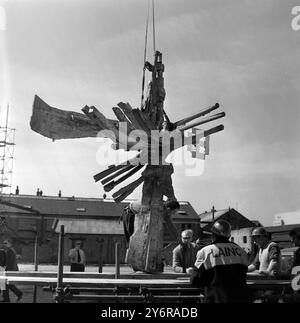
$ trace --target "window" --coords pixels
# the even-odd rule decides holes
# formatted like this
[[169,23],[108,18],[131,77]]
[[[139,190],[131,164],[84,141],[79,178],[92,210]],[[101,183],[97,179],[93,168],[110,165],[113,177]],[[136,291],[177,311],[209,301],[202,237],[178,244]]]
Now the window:
[[230,240],[232,242],[234,242],[234,237],[231,237]]
[[79,212],[85,212],[87,210],[84,208],[77,208],[76,210]]
[[243,236],[243,243],[247,243],[247,236]]

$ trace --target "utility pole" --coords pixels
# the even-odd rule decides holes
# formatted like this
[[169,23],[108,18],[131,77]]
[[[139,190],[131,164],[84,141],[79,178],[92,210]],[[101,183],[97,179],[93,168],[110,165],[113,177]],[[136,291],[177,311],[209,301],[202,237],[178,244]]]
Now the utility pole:
[[[37,272],[38,270],[38,233],[36,232],[35,240],[34,251],[34,271]],[[33,298],[33,303],[36,303],[37,299],[37,287],[38,286],[34,285]]]

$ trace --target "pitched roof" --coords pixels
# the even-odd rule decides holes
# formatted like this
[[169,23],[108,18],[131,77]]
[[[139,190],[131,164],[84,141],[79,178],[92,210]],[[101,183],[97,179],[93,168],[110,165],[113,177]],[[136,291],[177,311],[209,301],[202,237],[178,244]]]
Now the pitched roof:
[[[59,217],[64,218],[87,219],[111,218],[120,217],[125,206],[129,204],[132,200],[128,200],[120,203],[115,203],[113,200],[97,198],[64,197],[50,196],[22,195],[12,195],[4,195],[3,201],[4,200],[17,205],[22,208],[16,208],[12,206],[2,205],[0,203],[0,213],[13,213],[16,215],[25,215],[29,217],[34,217],[38,215],[32,211],[37,211],[45,217]],[[191,219],[198,220],[199,218],[197,213],[188,201],[179,201],[180,205],[180,211],[172,218],[177,219]]]
[[[229,209],[220,210],[214,212],[214,220],[221,219],[227,220],[231,225],[232,229],[236,230],[237,229],[252,227],[255,227],[255,224],[240,213],[233,208],[229,208]],[[201,220],[201,222],[200,223],[205,221],[206,223],[205,223],[200,227],[202,227],[204,231],[210,231],[213,221],[213,213],[211,212],[206,212],[199,215]]]
[[205,212],[199,215],[201,222],[205,222],[207,221],[211,222],[213,219],[214,218],[215,220],[219,218],[221,216],[227,213],[228,211],[228,209],[224,209],[224,210],[215,211],[213,215],[213,212]]

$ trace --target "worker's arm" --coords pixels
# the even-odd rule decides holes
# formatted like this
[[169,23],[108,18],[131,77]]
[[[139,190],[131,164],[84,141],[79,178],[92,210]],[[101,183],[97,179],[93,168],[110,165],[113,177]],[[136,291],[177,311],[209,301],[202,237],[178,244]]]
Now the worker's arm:
[[268,275],[272,275],[276,270],[278,265],[278,261],[274,260],[273,258],[270,262],[268,267],[266,271],[260,271],[260,273]]
[[181,253],[179,248],[177,246],[173,251],[173,264],[172,266],[174,270],[174,272],[178,273],[182,273],[183,271],[183,269],[181,261]]
[[74,262],[75,260],[75,254],[74,249],[71,249],[69,252],[68,256],[71,262]]
[[258,269],[259,263],[259,257],[258,253],[257,253],[255,258],[253,262],[248,266],[248,272],[252,272]]
[[275,245],[269,248],[269,256],[270,262],[268,267],[267,270],[263,271],[260,271],[260,273],[267,275],[271,275],[275,274],[279,272],[280,268],[278,268],[279,264],[280,251],[279,246]]
[[190,283],[195,286],[200,287],[208,286],[210,284],[211,280],[204,265],[206,260],[205,253],[201,250],[199,251],[198,251],[194,267],[190,272],[191,277],[190,278]]

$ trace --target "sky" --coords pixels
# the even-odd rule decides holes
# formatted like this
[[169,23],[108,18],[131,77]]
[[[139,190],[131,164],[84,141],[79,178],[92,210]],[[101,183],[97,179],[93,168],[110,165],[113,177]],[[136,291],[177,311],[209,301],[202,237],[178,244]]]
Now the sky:
[[[300,216],[300,129],[300,31],[292,29],[292,9],[300,3],[296,0],[155,0],[155,36],[156,49],[162,52],[165,66],[165,109],[172,122],[194,114],[217,101],[227,117],[210,123],[206,128],[224,123],[225,130],[210,137],[210,154],[202,161],[193,160],[185,152],[186,162],[182,165],[176,165],[172,179],[177,199],[190,202],[199,214],[212,208],[221,209],[233,207],[250,219],[258,220],[264,225],[272,225],[275,216],[289,212]],[[8,101],[10,106],[9,126],[16,129],[12,192],[18,184],[21,194],[34,194],[39,187],[45,195],[56,195],[61,189],[63,196],[102,197],[104,192],[101,184],[94,182],[93,176],[106,168],[103,162],[105,142],[95,138],[52,141],[32,131],[29,127],[33,101],[36,94],[51,106],[65,110],[80,112],[85,105],[93,105],[108,118],[115,118],[112,109],[119,101],[128,102],[134,107],[140,106],[145,33],[148,0],[10,0],[0,2],[0,124],[5,124],[5,109]],[[148,36],[147,60],[153,62],[152,28]],[[140,187],[129,198],[142,198]]]

